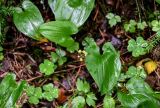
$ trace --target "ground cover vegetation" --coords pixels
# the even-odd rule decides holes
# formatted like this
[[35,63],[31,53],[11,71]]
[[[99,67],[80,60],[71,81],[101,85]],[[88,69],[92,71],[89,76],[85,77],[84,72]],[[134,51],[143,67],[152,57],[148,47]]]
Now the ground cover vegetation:
[[0,80],[0,108],[159,108],[160,106],[160,22],[160,0],[36,0],[0,0]]

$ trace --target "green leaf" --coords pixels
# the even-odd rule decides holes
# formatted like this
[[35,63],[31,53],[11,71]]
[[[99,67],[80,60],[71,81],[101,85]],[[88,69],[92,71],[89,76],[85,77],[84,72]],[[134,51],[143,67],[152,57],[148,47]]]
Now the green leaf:
[[137,22],[135,20],[131,20],[129,21],[130,25],[136,26]]
[[156,99],[148,95],[144,94],[127,94],[119,92],[118,95],[118,100],[121,102],[122,106],[126,107],[127,108],[136,108],[142,103],[147,101],[154,104],[154,105],[159,106],[160,104]]
[[67,48],[67,50],[72,52],[76,50],[78,50],[79,46],[77,42],[76,42],[72,39],[71,35],[76,33],[78,32],[78,28],[72,23],[69,21],[52,21],[41,25],[39,29],[39,31],[43,36],[51,41],[56,43],[62,46]]
[[14,90],[6,103],[5,108],[10,108],[14,106],[21,95],[26,85],[26,82],[25,81],[21,81],[20,83],[15,90]]
[[159,4],[160,4],[160,0],[154,0]]
[[115,108],[115,100],[110,96],[106,95],[104,98],[103,103],[103,108]]
[[84,97],[80,96],[78,96],[74,98],[71,103],[72,104],[72,108],[84,108],[85,104],[85,100]]
[[141,30],[145,30],[144,29],[147,25],[145,21],[141,22],[138,22],[137,24],[137,28]]
[[72,22],[78,27],[82,26],[89,16],[94,6],[94,4],[95,0],[48,0],[49,5],[52,10],[53,14],[54,13],[56,20],[60,20],[62,21],[67,20]]
[[34,104],[38,104],[39,103],[39,99],[37,97],[33,96],[32,96],[30,97],[29,98],[29,103]]
[[24,88],[26,83],[24,82],[26,81],[21,81],[18,85],[15,80],[15,75],[13,74],[7,74],[4,78],[0,84],[0,108],[9,108],[14,107],[16,102],[20,96]]
[[50,74],[54,73],[54,71],[56,68],[56,66],[50,61],[46,59],[45,58],[44,63],[42,63],[39,65],[40,71],[41,72],[45,74],[46,75],[52,75]]
[[30,96],[34,95],[35,87],[33,86],[28,86],[26,90],[27,95]]
[[78,6],[82,5],[83,1],[82,3],[83,0],[69,0],[68,2],[69,6],[73,7],[74,8],[78,7]]
[[143,37],[140,36],[136,38],[136,42],[134,39],[129,40],[128,43],[127,50],[130,52],[132,52],[132,54],[134,57],[138,57],[138,56],[146,54],[148,52],[147,47],[149,46],[148,41],[144,40]]
[[59,90],[56,88],[52,86],[54,85],[50,83],[48,84],[43,86],[44,93],[42,94],[44,99],[47,99],[48,101],[52,101],[53,99],[58,98]]
[[85,48],[86,53],[87,51],[87,55],[85,61],[87,68],[91,75],[95,81],[99,88],[99,90],[102,94],[109,93],[111,92],[113,88],[117,83],[120,74],[121,68],[121,63],[119,57],[119,52],[118,54],[114,48],[111,43],[105,43],[102,49],[103,50],[103,54],[100,54],[99,48],[96,44],[93,39],[89,38],[86,38],[84,42]]
[[22,4],[22,8],[18,8],[20,7],[15,8],[14,14],[13,15],[13,19],[14,23],[18,30],[25,34],[26,35],[34,39],[39,40],[42,38],[39,33],[38,30],[39,26],[44,23],[43,19],[40,12],[36,6],[30,1],[29,0],[25,0]]
[[145,79],[147,76],[147,75],[143,67],[137,67],[137,68],[133,66],[130,66],[127,72],[126,71],[126,75],[128,76],[128,78],[136,77],[134,76],[139,77],[140,77]]
[[109,20],[110,27],[112,27],[116,25],[117,23],[116,19],[114,18],[113,18]]
[[107,19],[111,19],[114,18],[114,14],[112,13],[108,13],[106,16]]
[[95,100],[97,100],[97,98],[96,98],[94,93],[90,92],[89,94],[88,92],[86,99],[86,103],[90,106],[96,107],[95,106]]
[[160,107],[156,104],[150,101],[146,101],[144,102],[139,104],[138,107],[139,108],[158,108]]
[[88,93],[90,91],[90,87],[89,83],[85,82],[87,81],[83,81],[79,79],[78,79],[76,83],[77,89],[77,90],[81,92]]
[[150,94],[154,93],[150,86],[144,81],[145,80],[139,77],[135,77],[131,78],[126,84],[126,87],[128,90],[130,94],[143,93],[144,94],[145,93]]
[[39,99],[43,98],[42,97],[42,91],[41,87],[36,87],[33,95]]
[[116,14],[115,18],[117,22],[121,22],[121,17],[117,15]]

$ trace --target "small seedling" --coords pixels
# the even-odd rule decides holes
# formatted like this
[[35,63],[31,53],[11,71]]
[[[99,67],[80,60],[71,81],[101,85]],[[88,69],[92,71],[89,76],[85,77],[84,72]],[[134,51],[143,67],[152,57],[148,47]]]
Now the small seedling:
[[134,33],[136,29],[137,22],[134,20],[130,20],[129,23],[124,24],[124,28],[126,32]]
[[122,80],[122,82],[126,80],[127,79],[135,77],[140,77],[144,79],[147,77],[145,76],[147,76],[145,71],[143,67],[142,66],[134,67],[136,66],[131,66],[127,69],[129,70],[125,73],[127,74],[121,73],[119,80],[121,82]]
[[54,84],[48,83],[50,84],[44,85],[41,89],[41,87],[28,86],[28,89],[27,87],[26,92],[29,98],[29,103],[34,104],[38,104],[40,99],[45,99],[49,101],[51,101],[55,99],[56,98],[58,98],[58,91],[59,93],[58,88],[56,88],[52,85]]
[[116,26],[115,25],[119,22],[121,22],[121,17],[112,13],[108,13],[106,16],[106,17],[109,21],[109,23],[110,27]]
[[43,86],[43,91],[44,89],[43,95],[42,93],[43,98],[49,101],[51,101],[56,98],[58,98],[58,92],[59,92],[57,88],[53,87],[53,84],[49,83],[49,84]]
[[97,98],[96,98],[94,93],[92,92],[90,92],[90,87],[89,83],[85,82],[87,81],[83,81],[79,79],[78,79],[76,83],[77,89],[77,93],[78,95],[77,96],[73,98],[72,103],[72,107],[77,108],[84,108],[85,104],[86,104],[91,107],[91,106],[94,107],[95,107],[95,100],[97,100]]
[[152,30],[156,32],[160,31],[160,21],[156,20],[154,20],[151,22]]
[[60,49],[56,49],[56,52],[52,52],[51,55],[51,56],[53,63],[56,63],[57,62],[59,66],[63,65],[67,60],[68,59],[64,56],[66,56],[66,52]]
[[138,22],[137,25],[137,29],[144,30],[145,27],[146,29],[147,25],[145,21],[141,22]]
[[50,61],[46,59],[45,58],[44,63],[42,63],[39,65],[40,71],[41,72],[45,74],[46,75],[50,75],[55,72],[53,71],[55,70],[57,66],[55,65]]
[[129,40],[127,49],[128,49],[129,52],[132,52],[132,54],[134,57],[138,57],[138,56],[146,54],[148,51],[147,49],[149,44],[148,43],[148,42],[141,37],[137,37],[136,40],[136,41],[133,39]]
[[27,90],[26,91],[26,92],[29,97],[29,103],[34,104],[38,104],[39,103],[39,99],[42,99],[42,89],[40,87],[36,87],[36,88],[33,86],[28,86]]

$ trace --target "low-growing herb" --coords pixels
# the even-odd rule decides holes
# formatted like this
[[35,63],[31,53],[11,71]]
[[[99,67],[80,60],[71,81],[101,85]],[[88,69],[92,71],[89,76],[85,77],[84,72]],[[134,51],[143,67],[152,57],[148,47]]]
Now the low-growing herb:
[[45,74],[46,75],[50,75],[54,73],[54,71],[57,67],[58,66],[54,65],[55,64],[50,61],[51,60],[46,59],[45,58],[44,63],[42,63],[39,65],[40,71],[41,72]]
[[106,17],[109,21],[109,23],[110,27],[116,26],[115,25],[119,22],[121,22],[121,17],[112,13],[108,13],[106,16]]
[[50,83],[45,85],[41,88],[41,87],[28,86],[26,90],[27,95],[29,98],[29,102],[32,104],[38,104],[40,100],[41,99],[45,99],[49,101],[52,101],[56,98],[58,98],[59,91],[58,88],[54,87],[53,84]]
[[141,55],[143,55],[147,53],[149,51],[147,49],[149,45],[148,43],[149,42],[145,40],[141,37],[137,37],[136,40],[132,39],[131,38],[128,42],[128,47],[127,48],[129,52],[132,52],[132,56],[137,57]]
[[152,28],[152,30],[156,32],[160,31],[160,21],[156,20],[154,20],[151,22]]
[[136,29],[137,22],[134,20],[130,20],[129,23],[124,24],[124,30],[127,32],[134,33]]

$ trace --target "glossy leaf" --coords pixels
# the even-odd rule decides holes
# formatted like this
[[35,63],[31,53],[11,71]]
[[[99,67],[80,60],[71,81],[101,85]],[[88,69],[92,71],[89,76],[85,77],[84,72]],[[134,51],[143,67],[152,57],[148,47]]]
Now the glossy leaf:
[[127,94],[119,92],[118,94],[118,98],[122,105],[123,106],[126,108],[138,108],[139,105],[147,101],[150,103],[154,104],[156,106],[158,106],[154,108],[159,108],[158,105],[159,107],[160,103],[154,98],[148,95],[144,94]]
[[17,9],[16,7],[13,15],[13,19],[14,23],[18,30],[22,32],[24,34],[34,39],[38,39],[37,40],[41,39],[41,37],[38,31],[39,26],[44,23],[43,19],[40,12],[36,6],[30,1],[29,0],[25,0],[22,4],[22,8],[17,7]]
[[86,38],[84,42],[85,48],[86,53],[87,51],[87,55],[85,61],[87,68],[89,72],[95,81],[99,88],[99,90],[102,94],[109,93],[110,93],[113,88],[117,83],[117,81],[119,77],[121,69],[121,63],[119,57],[119,52],[118,54],[114,48],[111,43],[105,43],[102,49],[103,50],[103,54],[100,54],[99,48],[96,44],[93,39],[89,38]]
[[78,27],[79,27],[84,24],[85,20],[86,21],[90,14],[94,6],[94,4],[95,0],[48,0],[49,5],[53,12],[55,16],[56,20],[67,20],[72,22]]
[[53,21],[46,23],[40,26],[39,32],[45,37],[51,41],[56,43],[62,46],[67,48],[67,50],[72,52],[78,49],[79,47],[78,43],[73,40],[71,36],[71,35],[76,33],[78,32],[78,28],[72,23],[69,21]]
[[24,88],[26,83],[25,82],[25,81],[20,82],[18,85],[15,80],[15,75],[13,74],[8,74],[2,81],[0,85],[0,108],[9,108],[14,107],[16,102],[20,96]]

